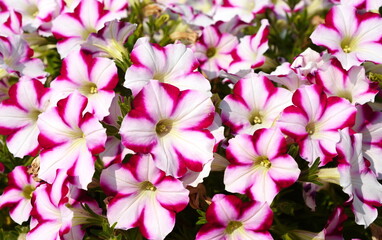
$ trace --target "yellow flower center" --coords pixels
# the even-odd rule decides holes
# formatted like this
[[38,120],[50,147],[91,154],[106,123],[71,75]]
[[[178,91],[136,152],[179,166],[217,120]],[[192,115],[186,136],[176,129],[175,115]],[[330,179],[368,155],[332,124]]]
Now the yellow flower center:
[[22,191],[22,194],[25,199],[31,199],[32,197],[33,192],[35,189],[36,188],[31,185],[27,185],[25,186],[24,187]]
[[272,164],[268,158],[269,157],[264,156],[260,156],[255,159],[255,164],[265,168],[268,169],[272,166]]
[[356,42],[353,38],[349,37],[345,37],[341,42],[341,47],[345,53],[350,53],[350,52],[355,50],[356,46]]
[[230,221],[225,230],[227,234],[232,234],[236,229],[240,228],[243,224],[241,222],[237,221]]
[[145,181],[141,183],[140,189],[143,191],[156,191],[157,188],[149,181]]
[[156,125],[156,132],[159,137],[162,137],[166,135],[171,131],[173,122],[171,121],[173,120],[165,119],[164,120],[160,120]]
[[210,48],[208,48],[206,54],[208,58],[211,58],[215,56],[217,51],[216,52],[216,48],[212,47]]
[[306,128],[305,128],[307,133],[309,134],[307,135],[312,135],[314,134],[316,129],[315,128],[315,124],[312,122],[311,122],[307,124]]
[[262,124],[262,119],[263,119],[262,115],[258,112],[253,112],[255,113],[252,113],[249,119],[249,122],[252,124],[250,125]]

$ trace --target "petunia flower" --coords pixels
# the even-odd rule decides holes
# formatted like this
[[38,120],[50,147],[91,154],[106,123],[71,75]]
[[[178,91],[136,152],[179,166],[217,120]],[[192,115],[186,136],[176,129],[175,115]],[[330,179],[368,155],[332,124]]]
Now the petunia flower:
[[291,101],[292,93],[285,89],[273,86],[272,82],[264,76],[252,73],[247,77],[242,79],[236,83],[233,90],[233,94],[226,96],[220,104],[220,108],[222,109],[222,116],[223,124],[229,126],[234,134],[238,134],[242,133],[253,134],[255,130],[262,128],[268,128],[272,126],[278,118],[280,114],[287,106],[291,105]]
[[86,204],[94,212],[101,215],[101,210],[95,201],[87,196],[85,191],[80,190],[71,185],[68,180],[66,172],[62,170],[57,170],[55,178],[51,185],[47,183],[39,186],[35,191],[32,199],[33,207],[32,211],[31,230],[27,235],[27,240],[35,240],[40,239],[43,235],[43,239],[50,240],[62,239],[67,240],[72,240],[83,239],[85,232],[80,225],[88,223],[92,216],[88,212],[83,209],[82,204]]
[[46,36],[51,35],[52,20],[60,14],[63,8],[63,0],[20,0],[16,1],[12,0],[2,0],[8,8],[18,12],[22,15],[22,25],[24,30],[28,32],[34,32],[39,30],[39,34]]
[[39,142],[44,149],[41,153],[40,168],[38,177],[50,183],[54,180],[57,169],[61,169],[66,172],[71,182],[80,188],[87,189],[87,185],[91,182],[95,170],[94,167],[95,158],[93,155],[102,152],[104,149],[106,138],[106,131],[96,117],[89,113],[82,114],[87,104],[87,98],[75,92],[64,99],[59,101],[56,107],[50,109],[39,116],[38,127],[40,129]]
[[112,20],[121,18],[118,14],[105,9],[105,5],[101,2],[96,0],[83,0],[75,7],[74,12],[67,12],[60,15],[53,21],[52,32],[55,37],[59,40],[57,44],[57,49],[62,59],[65,57],[72,51],[80,49],[80,45],[85,42],[90,34],[94,33],[103,28],[105,23]]
[[207,239],[212,240],[235,240],[250,239],[269,240],[273,239],[268,230],[272,223],[273,214],[267,203],[254,202],[254,201],[243,203],[238,197],[231,195],[216,194],[212,199],[212,203],[207,210],[206,214],[207,224],[203,225],[197,234],[196,240],[203,240]]
[[149,43],[149,38],[139,38],[135,44],[130,56],[133,64],[126,72],[125,77],[124,87],[129,88],[132,90],[133,95],[135,95],[147,84],[152,80],[155,80],[173,85],[177,87],[181,90],[192,89],[203,91],[209,91],[211,87],[209,82],[202,74],[197,71],[198,63],[191,49],[187,48],[184,44],[170,44],[164,47],[162,47]]
[[19,157],[21,158],[27,155],[33,156],[37,154],[41,147],[38,142],[39,130],[37,126],[37,122],[40,114],[48,108],[50,104],[50,97],[51,93],[50,89],[44,87],[40,81],[36,80],[25,81],[21,81],[11,87],[9,91],[9,96],[10,98],[0,103],[0,134],[9,135],[7,138],[7,146],[9,150],[15,157]]
[[339,5],[333,7],[326,16],[324,24],[317,27],[310,37],[313,43],[328,48],[329,52],[339,60],[345,70],[349,70],[353,66],[358,66],[365,61],[369,61],[377,63],[382,63],[382,56],[377,53],[382,51],[382,19],[379,14],[373,13],[367,13],[361,14],[357,13],[355,8],[345,5]]
[[256,34],[249,36],[245,36],[240,39],[240,43],[238,45],[233,51],[232,56],[233,54],[233,60],[230,64],[228,72],[235,73],[241,71],[239,70],[244,70],[256,68],[260,67],[264,64],[265,60],[265,56],[263,55],[268,49],[268,42],[269,24],[268,20],[264,19],[261,22],[261,26]]
[[377,207],[382,206],[382,186],[376,178],[375,174],[370,171],[364,160],[362,152],[362,135],[358,133],[350,136],[348,129],[340,131],[341,137],[341,141],[339,142],[337,147],[339,156],[339,162],[338,169],[340,173],[340,184],[342,187],[344,192],[348,194],[350,198],[348,201],[351,201],[356,223],[367,227],[377,218],[378,214]]
[[166,176],[165,172],[162,171],[156,167],[152,158],[149,154],[144,156],[140,154],[132,157],[127,164],[115,164],[104,170],[101,174],[100,180],[102,187],[107,194],[114,196],[109,203],[107,207],[107,217],[111,226],[116,223],[115,228],[122,229],[128,229],[138,227],[146,239],[164,239],[171,231],[175,224],[175,214],[184,209],[187,205],[189,200],[188,195],[188,190],[185,189],[180,181],[170,176]]
[[44,65],[41,60],[36,58],[32,58],[33,54],[33,50],[29,47],[26,41],[22,39],[21,35],[10,35],[12,36],[4,37],[0,36],[0,69],[4,69],[9,75],[13,73],[19,76],[27,76],[33,78],[40,78],[44,79],[47,74],[44,70]]
[[23,166],[17,166],[8,175],[8,183],[2,195],[0,195],[0,208],[6,207],[10,207],[10,216],[16,223],[21,224],[29,219],[32,208],[31,201],[32,195],[34,191],[39,184],[33,180],[32,176],[27,173],[27,167]]
[[52,101],[56,102],[66,97],[71,93],[77,91],[88,99],[88,103],[84,111],[92,113],[100,120],[109,114],[109,108],[115,94],[114,89],[118,82],[117,68],[112,60],[105,58],[93,57],[84,53],[83,51],[73,51],[64,59],[62,64],[61,73],[51,84],[51,88],[55,92]]
[[124,47],[124,43],[126,42],[128,37],[134,32],[136,28],[136,24],[115,20],[108,22],[106,22],[104,27],[96,33],[91,33],[88,38],[86,42],[82,44],[82,48],[90,52],[95,56],[102,57],[109,57],[122,62],[128,57],[128,53],[126,48]]
[[368,160],[370,164],[370,168],[376,175],[380,180],[382,177],[382,162],[380,158],[382,151],[381,140],[382,142],[382,113],[378,111],[373,111],[369,105],[366,104],[355,107],[357,108],[357,112],[355,124],[352,128],[355,131],[362,134],[362,153],[364,157]]
[[233,61],[232,52],[237,46],[239,42],[238,41],[237,37],[229,33],[223,32],[215,25],[204,28],[201,36],[198,42],[195,44],[194,49],[195,55],[200,63],[200,68],[207,76],[210,79],[217,77],[219,74],[220,70],[227,70],[232,61]]
[[267,129],[263,128],[256,131],[253,136],[245,134],[239,135],[229,141],[227,149],[227,157],[231,164],[225,169],[224,179],[225,189],[228,191],[246,194],[252,199],[258,201],[272,203],[273,199],[280,190],[293,184],[299,177],[300,171],[295,161],[287,152],[286,141],[280,130],[276,128],[272,129]]
[[265,9],[271,7],[272,4],[270,0],[225,0],[222,5],[217,8],[214,17],[216,21],[222,20],[220,21],[228,21],[236,15],[244,22],[249,23],[254,19],[256,15],[265,11]]
[[293,93],[292,101],[294,105],[286,108],[283,112],[278,122],[278,125],[283,133],[293,138],[299,144],[301,157],[308,161],[310,165],[319,157],[321,161],[321,166],[333,160],[331,159],[337,155],[336,148],[336,144],[340,141],[340,136],[338,130],[346,127],[350,127],[354,125],[356,110],[347,100],[335,96],[331,97],[327,97],[322,91],[321,87],[317,85],[312,85],[300,88]]
[[316,76],[316,83],[322,86],[325,93],[329,96],[338,96],[346,99],[353,104],[363,104],[367,102],[374,102],[374,98],[378,91],[371,86],[371,82],[365,75],[365,69],[361,66],[354,66],[349,69],[349,71],[344,70],[341,65],[337,59],[332,59],[326,69],[321,69],[317,71]]
[[210,98],[211,94],[204,92],[192,90],[181,91],[174,86],[156,81],[150,81],[134,99],[132,104],[133,108],[126,116],[123,120],[120,130],[122,138],[122,143],[128,148],[139,153],[152,153],[157,167],[171,176],[180,177],[184,175],[187,169],[198,172],[202,171],[203,165],[213,158],[213,149],[215,141],[213,136],[207,129],[212,123],[214,116],[214,107]]

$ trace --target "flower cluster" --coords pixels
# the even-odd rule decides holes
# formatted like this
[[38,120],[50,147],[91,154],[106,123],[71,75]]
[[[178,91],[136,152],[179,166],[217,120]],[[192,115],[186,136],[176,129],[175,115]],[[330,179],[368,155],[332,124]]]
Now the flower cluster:
[[382,31],[382,0],[155,0],[0,0],[0,209],[0,237],[31,240],[82,239],[195,239],[200,240],[287,239],[320,239],[381,238],[382,176],[382,114],[380,89],[382,85]]

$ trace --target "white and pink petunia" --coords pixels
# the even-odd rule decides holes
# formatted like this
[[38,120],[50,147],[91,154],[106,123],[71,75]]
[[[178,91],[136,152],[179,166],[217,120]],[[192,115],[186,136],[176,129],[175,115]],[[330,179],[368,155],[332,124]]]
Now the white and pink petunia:
[[318,45],[328,48],[329,52],[335,56],[341,63],[344,69],[348,70],[353,66],[358,66],[365,61],[370,61],[376,63],[382,63],[382,55],[378,53],[382,51],[382,19],[379,14],[370,12],[362,14],[357,13],[355,8],[347,5],[339,5],[333,7],[326,16],[325,24],[318,26],[312,34],[311,37],[312,42]]
[[63,0],[16,0],[18,1],[10,0],[2,0],[8,8],[18,12],[22,15],[22,25],[24,30],[28,32],[34,32],[38,30],[39,34],[47,36],[51,35],[52,20],[60,14],[63,9],[64,4]]
[[56,107],[50,109],[39,116],[38,127],[40,131],[39,139],[40,145],[44,148],[41,153],[40,168],[38,177],[50,183],[54,180],[57,169],[61,169],[66,172],[71,182],[80,188],[87,189],[87,185],[91,182],[93,175],[95,171],[94,166],[95,159],[94,155],[104,151],[106,139],[106,131],[96,117],[90,113],[83,114],[87,104],[87,99],[75,91],[66,98],[59,101]]
[[301,74],[296,73],[296,70],[292,68],[291,67],[290,63],[286,62],[277,67],[274,71],[269,74],[266,74],[267,78],[280,85],[283,86],[292,92],[293,92],[299,88],[303,85],[310,85],[310,83],[305,77],[300,75]]
[[3,194],[0,197],[0,208],[6,207],[10,207],[10,216],[16,223],[21,224],[29,219],[32,208],[31,201],[32,195],[34,191],[39,184],[33,180],[32,176],[27,173],[27,167],[23,166],[16,166],[13,171],[8,174],[8,181],[7,186],[4,190]]
[[268,20],[264,19],[261,21],[261,25],[258,31],[255,35],[248,36],[244,36],[244,37],[240,39],[240,43],[238,45],[233,51],[232,56],[233,56],[233,60],[230,65],[228,71],[232,73],[240,72],[238,71],[242,70],[246,70],[250,69],[257,68],[263,65],[265,61],[264,53],[268,50],[268,42],[269,24]]
[[16,74],[19,76],[27,76],[33,78],[40,78],[44,80],[44,78],[47,74],[44,70],[44,65],[41,60],[36,58],[32,58],[33,54],[33,50],[29,47],[26,41],[22,39],[21,35],[13,35],[6,37],[0,36],[0,69],[4,70],[9,74]]
[[91,33],[88,38],[86,42],[82,44],[82,48],[90,52],[95,56],[102,57],[109,57],[122,62],[128,57],[128,53],[126,48],[124,47],[124,43],[126,42],[128,37],[134,32],[136,28],[136,24],[133,24],[116,20],[112,20],[114,21],[107,22],[103,28],[96,33]]
[[287,146],[286,139],[278,128],[268,129],[258,129],[253,135],[244,134],[238,135],[234,138],[230,140],[227,150],[227,157],[231,164],[225,170],[224,178],[225,190],[232,192],[246,194],[252,199],[258,201],[271,203],[279,191],[293,184],[298,179],[300,172],[296,162],[291,156],[287,154]]
[[217,21],[221,20],[222,21],[228,21],[236,15],[244,22],[249,23],[255,18],[256,14],[259,14],[265,11],[265,9],[271,7],[272,4],[270,0],[225,0],[222,5],[217,8],[214,18]]
[[33,208],[31,214],[32,218],[30,226],[31,230],[27,235],[27,240],[34,240],[41,239],[42,235],[47,240],[54,240],[58,239],[71,240],[83,239],[85,232],[81,225],[88,223],[91,217],[90,213],[83,209],[82,204],[87,204],[96,214],[101,214],[101,210],[95,201],[87,196],[85,191],[77,189],[69,183],[66,172],[62,170],[57,170],[55,180],[50,184],[43,184],[36,188],[33,195],[32,202]]
[[150,154],[139,154],[133,156],[127,164],[115,164],[104,170],[101,174],[100,180],[102,187],[107,194],[114,196],[109,203],[107,207],[107,217],[111,226],[116,223],[115,228],[122,229],[128,229],[138,227],[146,239],[164,239],[171,231],[175,224],[175,214],[185,208],[189,201],[188,195],[189,193],[178,179],[168,176],[164,172],[157,168]]
[[226,96],[220,104],[220,108],[222,109],[222,116],[223,124],[229,126],[234,134],[238,134],[242,133],[253,134],[255,130],[262,128],[269,128],[275,123],[281,113],[286,107],[292,105],[291,101],[292,93],[286,89],[275,87],[269,79],[265,76],[252,73],[247,77],[242,79],[236,83],[233,90],[233,94]]
[[129,88],[132,90],[133,95],[135,95],[146,85],[152,80],[155,80],[173,85],[181,90],[192,89],[203,91],[209,91],[211,87],[209,81],[200,73],[196,70],[199,65],[192,50],[188,48],[183,44],[170,44],[164,47],[150,43],[148,38],[139,38],[135,44],[130,56],[133,64],[126,72],[125,77],[124,87]]
[[120,129],[120,133],[122,137],[122,143],[128,148],[136,152],[143,153],[152,153],[157,167],[171,176],[180,177],[184,175],[188,169],[198,172],[202,171],[204,164],[213,159],[213,151],[215,140],[212,134],[207,129],[212,123],[214,116],[214,107],[210,98],[211,94],[206,92],[191,90],[181,91],[174,86],[156,81],[150,81],[133,100],[133,108],[126,116],[123,121]]
[[103,28],[105,23],[112,20],[120,18],[120,14],[105,10],[105,6],[102,2],[95,0],[83,0],[76,6],[73,12],[67,12],[60,15],[53,21],[52,32],[55,37],[59,40],[57,44],[57,49],[62,59],[65,57],[72,51],[80,49],[80,45],[85,42],[90,34],[94,33]]
[[287,107],[283,112],[278,122],[278,125],[283,133],[293,138],[299,144],[301,157],[308,161],[311,165],[319,156],[322,166],[331,161],[337,154],[336,149],[336,145],[340,140],[340,136],[337,130],[353,126],[355,121],[356,109],[350,102],[342,98],[334,96],[328,98],[319,85],[311,85],[309,86],[304,86],[295,91],[292,100],[294,106]]
[[366,76],[364,67],[360,66],[353,66],[347,71],[343,69],[340,63],[337,59],[332,59],[326,69],[321,69],[317,71],[316,76],[316,83],[322,86],[325,93],[329,96],[338,96],[346,99],[353,104],[363,104],[369,102],[374,102],[374,98],[378,91],[378,90],[372,87],[370,80]]
[[355,125],[351,128],[355,131],[362,134],[362,151],[363,155],[370,163],[370,168],[376,175],[380,180],[382,177],[382,162],[380,156],[382,156],[382,148],[381,144],[382,140],[382,113],[377,111],[373,111],[369,105],[366,104],[361,106],[357,106],[357,112]]
[[340,184],[342,187],[344,192],[348,194],[350,198],[349,199],[352,203],[352,208],[355,215],[355,220],[357,224],[367,227],[378,217],[378,211],[376,207],[382,206],[382,186],[378,181],[375,174],[368,168],[366,163],[364,160],[362,152],[362,134],[358,134],[350,135],[348,129],[345,129],[340,132],[341,136],[341,140],[338,144],[337,149],[338,149],[339,161],[338,169],[340,173]]
[[199,232],[197,233],[196,240],[203,240],[207,239],[212,240],[241,240],[248,239],[269,240],[273,239],[268,230],[272,223],[273,214],[268,204],[254,201],[244,203],[241,199],[233,195],[216,194],[212,199],[212,203],[207,210],[206,214],[207,224],[203,225]]
[[112,60],[106,58],[94,57],[88,55],[82,51],[73,51],[64,59],[62,64],[61,73],[51,84],[51,87],[54,92],[53,101],[55,102],[66,97],[72,92],[77,91],[88,99],[88,103],[84,111],[92,113],[100,120],[109,114],[109,108],[115,94],[114,89],[118,82],[118,77],[117,68]]
[[37,154],[41,148],[38,141],[39,130],[37,126],[37,122],[40,114],[48,108],[50,104],[50,97],[51,93],[50,89],[44,87],[40,81],[36,80],[28,80],[24,81],[21,81],[11,87],[8,93],[10,98],[0,103],[0,134],[9,135],[6,142],[9,150],[15,157],[19,157],[21,158],[27,155],[33,156]]
[[232,53],[239,43],[237,37],[229,33],[223,32],[218,28],[215,24],[214,26],[209,26],[204,28],[201,36],[198,42],[195,44],[194,49],[195,55],[200,63],[200,68],[209,79],[216,78],[221,70],[228,70],[229,65],[231,64],[233,60]]

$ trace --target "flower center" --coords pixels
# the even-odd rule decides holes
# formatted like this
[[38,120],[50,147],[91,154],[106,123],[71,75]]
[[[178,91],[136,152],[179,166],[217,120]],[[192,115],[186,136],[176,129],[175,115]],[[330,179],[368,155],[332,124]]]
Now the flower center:
[[208,58],[211,58],[216,55],[216,48],[212,47],[210,48],[208,48],[206,54]]
[[337,94],[337,96],[347,99],[351,104],[352,101],[352,96],[350,92],[348,91],[339,91]]
[[241,227],[243,224],[241,222],[237,221],[230,221],[225,230],[227,232],[225,233],[231,234],[237,229]]
[[141,185],[140,189],[143,191],[156,191],[157,188],[149,181],[145,181],[141,183]]
[[36,188],[31,185],[27,185],[25,186],[24,187],[22,191],[22,194],[25,199],[31,199],[32,197],[33,192],[35,189]]
[[165,82],[166,74],[164,73],[158,72],[154,74],[153,79],[157,80],[161,82]]
[[35,122],[37,121],[38,117],[42,112],[40,110],[36,109],[32,110],[29,114],[30,119],[31,119]]
[[312,135],[314,134],[316,129],[315,128],[315,124],[312,122],[311,122],[307,124],[306,128],[305,128],[307,133],[309,134],[307,135]]
[[255,164],[265,168],[268,169],[272,166],[272,165],[269,159],[267,158],[269,157],[264,156],[260,156],[255,159]]
[[171,121],[173,120],[165,119],[164,120],[160,120],[156,125],[156,132],[159,137],[162,137],[166,135],[171,131],[173,122]]
[[96,84],[92,82],[89,82],[82,86],[82,89],[81,87],[80,92],[86,96],[87,96],[98,93],[98,89]]
[[355,41],[350,37],[345,37],[341,42],[341,47],[345,53],[351,53],[349,52],[354,51],[355,45]]
[[262,117],[260,113],[258,112],[253,113],[250,117],[249,120],[249,122],[252,124],[250,125],[262,124]]

